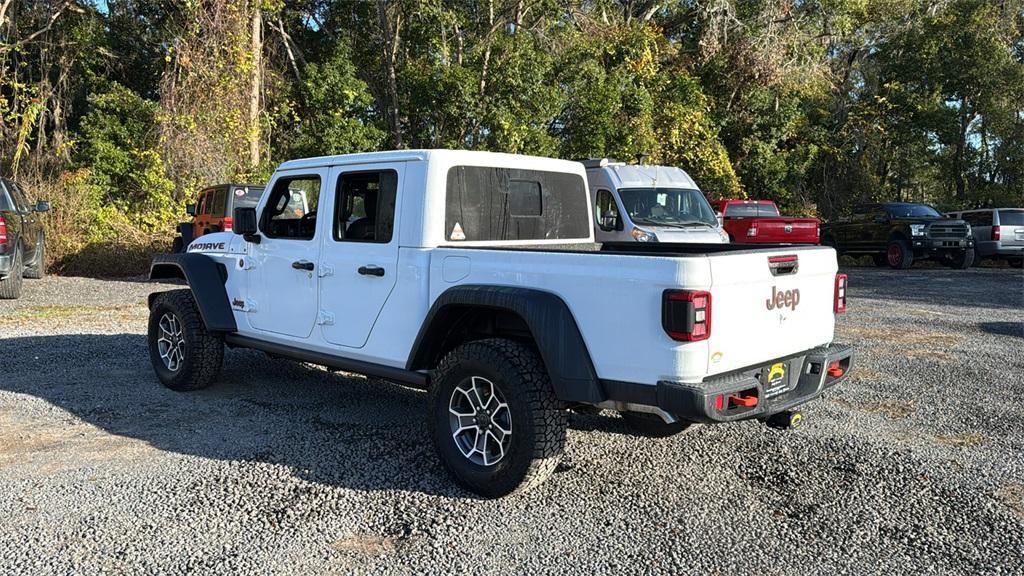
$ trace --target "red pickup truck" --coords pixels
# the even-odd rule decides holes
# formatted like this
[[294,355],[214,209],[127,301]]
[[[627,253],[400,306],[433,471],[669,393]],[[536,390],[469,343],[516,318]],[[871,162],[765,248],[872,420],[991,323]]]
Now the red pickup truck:
[[820,221],[814,218],[802,218],[782,217],[774,202],[766,200],[713,200],[711,203],[730,238],[731,242],[740,244],[759,243],[819,244],[819,233]]

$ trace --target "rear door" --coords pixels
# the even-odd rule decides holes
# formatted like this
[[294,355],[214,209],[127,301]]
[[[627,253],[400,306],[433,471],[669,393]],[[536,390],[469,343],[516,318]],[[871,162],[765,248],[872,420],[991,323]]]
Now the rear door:
[[394,287],[398,276],[399,214],[396,208],[401,199],[406,168],[403,162],[345,166],[332,169],[331,180],[337,183],[329,193],[333,196],[332,213],[322,215],[331,221],[324,238],[319,272],[320,278],[319,288],[321,307],[319,318],[325,340],[345,347],[360,348],[364,346],[375,323]]
[[832,339],[834,327],[834,292],[837,267],[833,251],[827,248],[802,248],[790,249],[749,251],[709,255],[712,281],[712,325],[709,341],[709,373],[717,374],[752,366],[829,343]]
[[21,222],[20,239],[25,251],[23,255],[24,262],[29,263],[34,262],[38,245],[42,231],[41,224],[32,204],[28,200],[23,191],[17,183],[7,180],[7,187],[16,210],[20,215]]

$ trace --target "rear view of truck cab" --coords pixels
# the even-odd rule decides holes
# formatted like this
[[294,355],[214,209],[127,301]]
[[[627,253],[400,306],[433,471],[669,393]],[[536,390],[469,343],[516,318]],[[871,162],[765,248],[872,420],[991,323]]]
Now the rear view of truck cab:
[[674,243],[728,243],[728,237],[721,227],[712,208],[691,177],[684,171],[676,167],[625,163],[603,158],[582,161],[586,169],[588,186],[594,208],[595,226],[595,237],[598,242],[624,242],[628,241]]

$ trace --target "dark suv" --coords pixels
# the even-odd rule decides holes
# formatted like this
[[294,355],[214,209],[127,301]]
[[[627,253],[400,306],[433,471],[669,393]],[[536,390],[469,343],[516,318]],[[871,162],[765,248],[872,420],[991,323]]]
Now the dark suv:
[[961,269],[970,267],[974,258],[974,241],[969,224],[962,220],[946,218],[934,208],[924,204],[904,203],[857,205],[852,216],[823,226],[821,232],[822,244],[834,247],[839,254],[860,255],[871,255],[876,265],[902,269],[910,268],[915,259],[928,258],[937,259],[952,267]]
[[179,224],[177,228],[180,235],[173,240],[172,252],[181,252],[196,238],[209,233],[232,230],[232,217],[235,207],[255,207],[261,197],[264,187],[260,185],[242,184],[222,184],[207,188],[199,193],[196,204],[191,204],[186,207],[187,213],[192,217],[192,221]]
[[20,296],[23,277],[34,278],[42,278],[45,272],[45,238],[43,227],[37,214],[49,210],[49,203],[41,201],[33,206],[29,204],[21,188],[10,180],[0,178],[0,299],[15,299]]

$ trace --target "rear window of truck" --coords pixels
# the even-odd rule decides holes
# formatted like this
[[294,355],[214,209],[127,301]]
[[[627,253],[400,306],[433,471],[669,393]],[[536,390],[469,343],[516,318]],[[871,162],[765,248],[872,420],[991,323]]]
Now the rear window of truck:
[[1009,226],[1024,226],[1024,210],[1000,210],[999,215],[1000,225]]
[[445,239],[453,241],[489,241],[579,239],[589,238],[591,224],[588,215],[589,198],[583,178],[575,174],[517,169],[469,166],[455,166],[450,169],[447,178]]
[[729,217],[779,217],[780,215],[776,207],[771,204],[753,204],[727,204],[724,216]]

